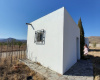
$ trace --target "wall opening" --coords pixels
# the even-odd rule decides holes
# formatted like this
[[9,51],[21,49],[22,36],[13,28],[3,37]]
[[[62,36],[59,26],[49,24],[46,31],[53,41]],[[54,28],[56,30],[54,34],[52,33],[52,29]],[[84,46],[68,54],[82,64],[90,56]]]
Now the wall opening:
[[35,35],[34,42],[37,44],[44,44],[45,42],[45,30],[43,29],[41,30],[35,31]]
[[77,36],[76,41],[76,57],[78,61],[79,58],[79,38]]

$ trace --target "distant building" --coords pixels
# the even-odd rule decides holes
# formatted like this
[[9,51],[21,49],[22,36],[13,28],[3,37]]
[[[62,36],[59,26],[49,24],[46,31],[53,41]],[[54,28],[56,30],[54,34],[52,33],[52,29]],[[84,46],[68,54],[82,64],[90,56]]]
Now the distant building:
[[85,45],[86,43],[88,47],[89,45],[89,41],[88,37],[85,37]]
[[95,47],[100,48],[100,43],[90,43],[89,46],[91,47]]
[[55,71],[61,74],[63,74],[73,65],[80,59],[80,32],[79,28],[72,18],[71,17],[64,7],[61,8],[47,15],[32,22],[28,26],[27,43],[27,58],[33,61],[39,62],[40,63],[44,66],[50,68],[50,69]]

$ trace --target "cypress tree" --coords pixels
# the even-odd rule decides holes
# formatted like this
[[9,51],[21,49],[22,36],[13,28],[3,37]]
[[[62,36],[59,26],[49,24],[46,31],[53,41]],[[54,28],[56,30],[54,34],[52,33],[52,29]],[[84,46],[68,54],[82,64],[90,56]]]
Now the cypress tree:
[[84,30],[82,24],[81,17],[78,22],[78,25],[80,29],[80,54],[81,60],[83,58],[83,54],[84,44],[85,43],[84,40]]

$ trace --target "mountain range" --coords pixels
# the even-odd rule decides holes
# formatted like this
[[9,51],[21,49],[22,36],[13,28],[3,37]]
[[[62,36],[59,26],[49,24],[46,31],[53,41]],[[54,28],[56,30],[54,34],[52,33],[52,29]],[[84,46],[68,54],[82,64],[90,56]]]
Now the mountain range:
[[10,41],[14,39],[14,41],[15,39],[17,43],[19,41],[23,42],[27,42],[27,40],[21,39],[23,40],[13,38],[9,38],[3,39],[5,38],[0,38],[0,42],[7,42],[9,40]]
[[88,37],[89,41],[89,43],[100,43],[100,36],[92,36]]
[[[92,36],[88,37],[89,41],[89,43],[100,43],[100,36]],[[18,42],[19,41],[23,42],[27,42],[27,40],[21,39],[9,38],[3,39],[5,38],[0,38],[0,42],[7,42],[9,40],[10,41],[14,39]]]

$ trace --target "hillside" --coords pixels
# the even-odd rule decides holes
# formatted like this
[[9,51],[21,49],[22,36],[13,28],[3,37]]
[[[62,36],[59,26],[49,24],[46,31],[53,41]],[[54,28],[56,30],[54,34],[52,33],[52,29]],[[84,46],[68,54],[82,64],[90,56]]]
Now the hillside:
[[89,36],[91,37],[87,37],[89,38],[89,42],[92,43],[100,43],[100,36]]
[[[1,38],[0,41],[1,42],[7,42],[9,40],[10,41],[14,39],[15,38],[9,38],[5,39]],[[28,40],[25,40],[15,39],[17,42],[19,41],[23,42],[26,42]]]

